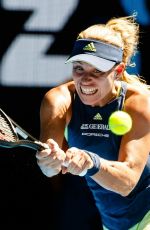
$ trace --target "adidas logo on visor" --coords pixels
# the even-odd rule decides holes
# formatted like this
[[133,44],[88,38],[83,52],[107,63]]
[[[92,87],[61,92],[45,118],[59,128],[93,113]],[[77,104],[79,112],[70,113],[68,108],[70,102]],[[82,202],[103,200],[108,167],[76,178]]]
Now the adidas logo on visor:
[[82,49],[88,51],[96,52],[96,49],[93,42],[92,42],[88,44]]

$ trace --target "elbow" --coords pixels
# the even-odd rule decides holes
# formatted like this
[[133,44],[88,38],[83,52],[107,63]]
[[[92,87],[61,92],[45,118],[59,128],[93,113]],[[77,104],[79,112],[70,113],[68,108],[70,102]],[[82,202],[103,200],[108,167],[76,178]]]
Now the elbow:
[[120,195],[124,197],[126,197],[130,194],[132,190],[128,190],[120,192]]
[[128,196],[133,190],[135,187],[137,183],[133,180],[131,179],[129,179],[128,182],[127,182],[122,186],[121,187],[120,191],[120,195],[124,197]]

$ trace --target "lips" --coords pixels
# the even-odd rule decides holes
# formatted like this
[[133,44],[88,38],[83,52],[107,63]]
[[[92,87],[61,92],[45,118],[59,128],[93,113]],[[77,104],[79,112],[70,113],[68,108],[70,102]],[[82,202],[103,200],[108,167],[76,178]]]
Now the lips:
[[96,93],[98,89],[96,88],[90,87],[92,88],[87,87],[89,88],[85,87],[81,86],[83,87],[80,87],[82,93],[86,95],[92,95]]

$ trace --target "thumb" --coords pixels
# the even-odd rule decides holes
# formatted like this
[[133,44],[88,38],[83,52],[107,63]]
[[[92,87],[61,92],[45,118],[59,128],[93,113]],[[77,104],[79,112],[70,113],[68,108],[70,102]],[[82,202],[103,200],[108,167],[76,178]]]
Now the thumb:
[[66,174],[68,170],[66,169],[68,168],[62,165],[61,167],[62,171],[62,174]]
[[59,149],[59,147],[57,143],[58,142],[56,142],[52,139],[48,139],[46,143],[48,144],[51,149],[56,150],[58,147]]
[[61,168],[62,170],[62,174],[68,173],[66,172],[69,170],[67,170],[69,163],[70,162],[64,161],[62,164]]

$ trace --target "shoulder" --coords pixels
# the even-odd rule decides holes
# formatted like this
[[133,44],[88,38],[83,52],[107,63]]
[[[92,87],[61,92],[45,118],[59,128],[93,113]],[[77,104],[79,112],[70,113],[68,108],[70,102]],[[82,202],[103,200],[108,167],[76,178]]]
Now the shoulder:
[[72,101],[72,98],[75,90],[74,83],[75,82],[71,81],[53,88],[46,92],[42,100],[41,105],[41,113],[48,114],[52,114],[50,115],[56,114],[60,114],[60,116],[61,116],[66,113],[69,109],[71,105]]
[[74,83],[75,82],[71,81],[53,88],[46,92],[46,93],[43,98],[42,103],[45,103],[50,106],[50,105],[53,106],[58,106],[59,104],[63,105],[64,103],[67,107],[68,106],[71,104],[72,97],[75,91]]
[[127,89],[127,94],[125,102],[125,109],[128,111],[133,112],[133,114],[136,114],[142,117],[148,118],[149,121],[150,119],[150,91],[147,89],[143,87],[132,85],[128,84]]

